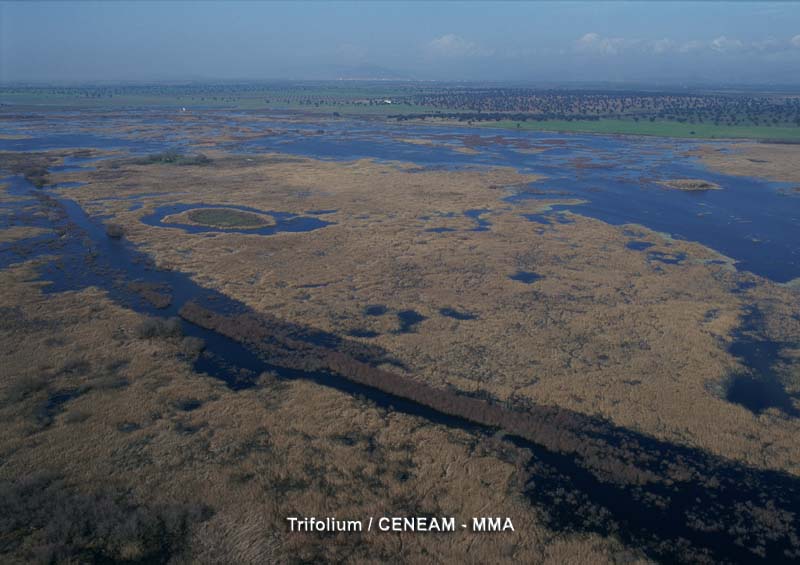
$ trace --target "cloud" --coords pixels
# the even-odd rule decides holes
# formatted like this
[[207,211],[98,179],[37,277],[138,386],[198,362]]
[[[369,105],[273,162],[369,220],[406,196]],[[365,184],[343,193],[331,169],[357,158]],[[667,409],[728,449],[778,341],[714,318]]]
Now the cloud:
[[771,38],[756,41],[746,42],[739,39],[722,36],[708,40],[692,40],[680,42],[667,38],[653,40],[645,39],[632,39],[616,37],[606,37],[594,32],[585,34],[574,42],[573,49],[579,53],[609,56],[619,55],[623,53],[658,54],[677,53],[684,54],[705,52],[723,54],[764,53],[775,53],[789,49],[793,47],[800,48],[800,34],[788,40],[778,40]]
[[671,52],[676,50],[677,45],[674,41],[667,38],[652,40],[632,39],[617,37],[605,37],[593,32],[584,35],[575,42],[574,47],[575,51],[583,53],[612,56],[621,54],[624,52],[640,52],[663,53]]
[[605,55],[616,55],[626,48],[626,40],[622,38],[612,38],[600,36],[597,32],[589,32],[576,41],[576,50],[583,52],[600,54]]
[[676,43],[672,40],[664,38],[652,42],[652,51],[657,54],[666,53],[676,50]]
[[[783,46],[782,42],[771,38],[767,39],[753,42],[752,45],[753,49],[762,52],[771,52],[778,51],[782,50]],[[791,39],[788,43],[791,44]]]
[[678,45],[676,51],[680,53],[689,53],[703,50],[707,47],[707,42],[698,40],[691,40],[682,43]]
[[741,40],[735,39],[730,39],[725,36],[720,36],[711,41],[709,45],[711,50],[722,53],[741,51],[745,49],[745,45]]
[[766,54],[777,53],[789,50],[793,47],[800,47],[800,35],[787,40],[782,40],[771,38],[746,42],[738,39],[732,39],[725,36],[721,36],[705,44],[704,42],[698,42],[701,48],[706,48],[718,53],[725,53],[740,54],[744,53],[757,54]]
[[444,57],[465,57],[488,56],[493,54],[493,50],[485,49],[473,42],[467,40],[453,33],[443,35],[430,41],[427,45],[427,51],[434,55]]

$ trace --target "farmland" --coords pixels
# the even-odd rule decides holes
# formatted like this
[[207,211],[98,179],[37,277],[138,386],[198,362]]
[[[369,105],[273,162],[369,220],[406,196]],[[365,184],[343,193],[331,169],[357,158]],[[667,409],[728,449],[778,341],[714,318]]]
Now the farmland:
[[800,98],[790,92],[744,92],[731,90],[642,92],[568,87],[562,88],[459,86],[445,84],[380,81],[329,81],[226,84],[200,84],[46,87],[10,86],[0,87],[0,103],[30,108],[51,107],[96,109],[111,108],[151,107],[256,111],[286,111],[309,115],[336,115],[400,121],[418,121],[529,130],[661,136],[684,138],[743,138],[788,141],[800,140]]

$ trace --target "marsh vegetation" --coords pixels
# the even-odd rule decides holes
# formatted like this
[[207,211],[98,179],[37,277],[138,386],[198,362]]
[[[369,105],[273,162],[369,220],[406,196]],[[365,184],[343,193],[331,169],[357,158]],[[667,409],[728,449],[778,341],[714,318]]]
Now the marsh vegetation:
[[677,190],[689,192],[701,192],[711,190],[722,190],[722,187],[718,184],[710,181],[699,179],[675,179],[662,181],[659,183],[665,187]]
[[[371,515],[390,506],[393,512],[468,515],[486,507],[513,516],[518,532],[472,546],[477,559],[564,562],[784,560],[797,559],[797,420],[793,415],[797,386],[793,336],[800,333],[795,290],[721,265],[718,254],[698,243],[665,236],[643,226],[618,226],[570,213],[568,222],[546,215],[559,194],[510,204],[502,187],[528,185],[538,179],[509,169],[437,170],[366,161],[342,163],[297,157],[228,156],[218,152],[211,167],[177,169],[166,162],[145,167],[123,160],[78,175],[89,181],[62,198],[42,196],[20,206],[10,199],[15,222],[50,222],[34,254],[0,271],[3,347],[0,416],[7,427],[0,448],[9,455],[0,478],[10,483],[32,468],[58,472],[36,487],[82,511],[91,537],[58,526],[51,537],[39,516],[52,510],[26,488],[8,491],[12,510],[27,498],[32,512],[6,527],[2,551],[21,561],[33,555],[62,555],[80,562],[95,548],[103,559],[198,561],[340,561],[382,558],[458,560],[470,538],[383,537],[352,539],[284,535],[282,517],[301,512]],[[185,197],[208,204],[175,209],[176,215],[208,210],[215,225],[251,220],[216,216],[216,210],[332,211],[337,226],[326,230],[285,232],[275,238],[152,228],[122,195],[133,193],[151,210]],[[754,363],[727,347],[747,303],[764,304],[763,340],[785,343],[777,368],[787,393],[784,404],[751,411],[724,398],[727,378]],[[125,229],[126,241],[108,242],[101,225],[107,219]],[[431,233],[425,219],[443,217],[456,231]],[[101,501],[108,523],[80,500],[84,496]],[[122,514],[140,516],[133,526],[116,526]],[[590,160],[575,162],[579,175],[594,170]],[[664,198],[691,199],[669,191],[649,190]],[[110,252],[84,261],[83,251]],[[525,215],[542,216],[548,223],[528,222]],[[170,188],[153,196],[150,186]]]
[[134,163],[140,165],[165,164],[185,166],[207,165],[211,163],[211,159],[202,153],[192,154],[186,154],[173,149],[159,153],[151,154],[145,157],[134,160]]

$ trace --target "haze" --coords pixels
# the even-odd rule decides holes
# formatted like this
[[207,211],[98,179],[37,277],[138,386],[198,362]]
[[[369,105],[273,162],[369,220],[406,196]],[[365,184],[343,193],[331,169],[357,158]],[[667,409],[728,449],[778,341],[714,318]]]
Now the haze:
[[800,73],[800,5],[785,3],[579,3],[300,3],[177,3],[1,2],[0,7],[0,82],[106,81],[363,78],[368,79],[562,81],[612,81],[759,83],[792,83]]

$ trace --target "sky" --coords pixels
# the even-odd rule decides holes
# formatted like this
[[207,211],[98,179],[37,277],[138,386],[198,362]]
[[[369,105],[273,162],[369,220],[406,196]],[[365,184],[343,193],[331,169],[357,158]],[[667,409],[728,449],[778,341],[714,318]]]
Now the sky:
[[371,78],[460,81],[712,83],[800,83],[800,3],[782,2],[416,2],[69,2],[0,2],[0,82],[33,82],[233,80]]

